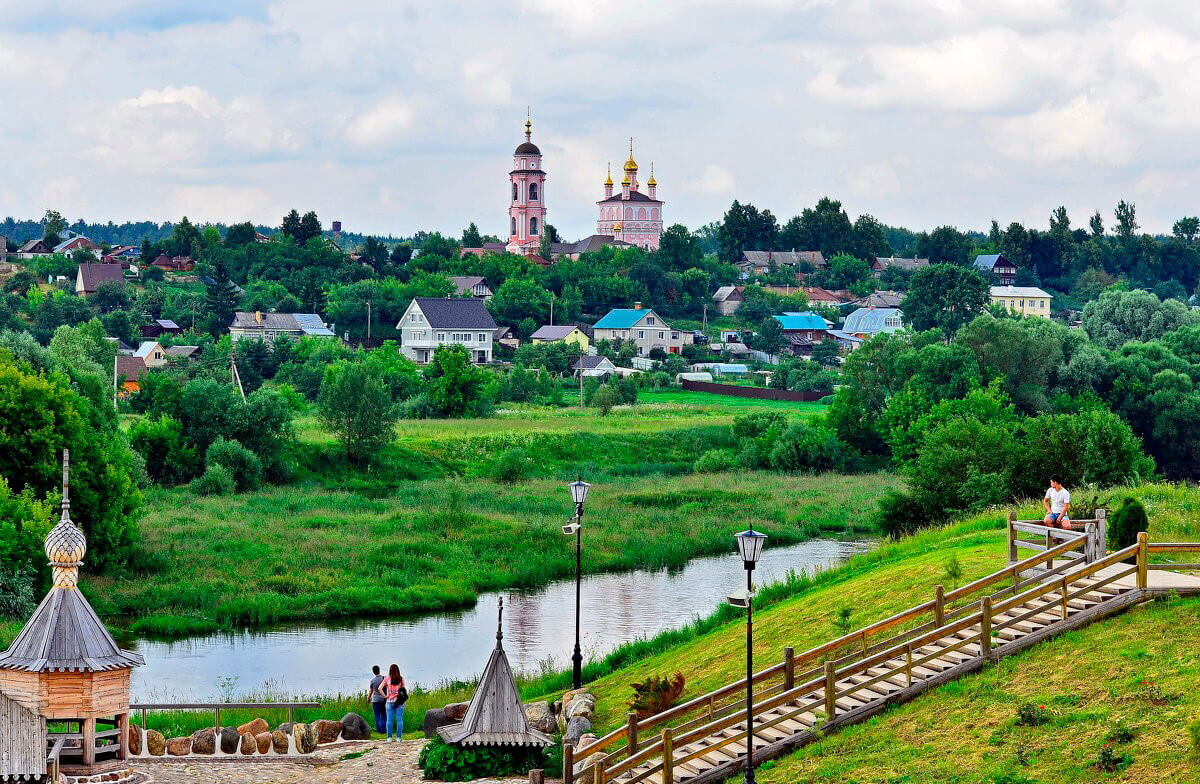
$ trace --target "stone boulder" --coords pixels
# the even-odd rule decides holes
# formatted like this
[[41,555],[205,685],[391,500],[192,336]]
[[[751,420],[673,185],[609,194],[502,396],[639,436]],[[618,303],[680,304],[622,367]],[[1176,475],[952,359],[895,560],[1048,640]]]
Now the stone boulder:
[[166,740],[162,733],[155,730],[147,730],[145,734],[146,736],[146,746],[148,751],[151,756],[163,756],[166,749]]
[[278,726],[277,730],[283,732],[288,735],[290,735],[295,722],[285,722]]
[[436,734],[436,730],[440,727],[446,726],[458,723],[458,720],[447,718],[443,709],[430,709],[426,711],[423,724],[424,734],[426,738],[433,738]]
[[572,700],[567,706],[563,714],[568,722],[572,719],[577,717],[590,719],[594,716],[595,706],[595,699],[589,695],[582,695]]
[[257,748],[259,754],[266,754],[272,749],[272,732],[266,731],[254,736]]
[[316,747],[316,734],[314,729],[310,725],[303,723],[296,723],[292,728],[292,737],[297,751],[302,754],[308,754],[313,752]]
[[142,730],[138,725],[130,723],[128,731],[128,749],[130,754],[135,756],[141,754],[142,746]]
[[289,750],[289,735],[281,730],[275,730],[271,735],[271,742],[275,753],[283,755],[288,754]]
[[547,734],[553,734],[557,729],[557,722],[551,710],[550,704],[546,700],[525,705],[525,714],[531,729]]
[[166,744],[166,750],[169,755],[179,757],[186,756],[193,751],[193,739],[190,737],[177,737],[169,740]]
[[191,752],[195,754],[204,755],[210,755],[215,753],[216,741],[216,734],[213,728],[206,728],[194,732],[191,737],[192,745]]
[[249,733],[256,736],[262,733],[271,731],[268,724],[263,718],[258,718],[237,727],[238,734]]
[[568,742],[578,746],[580,737],[592,729],[591,721],[586,718],[577,716],[568,721],[567,728],[564,737],[564,742]]
[[240,747],[241,739],[241,735],[235,728],[229,727],[222,727],[220,731],[219,743],[221,751],[226,754],[236,754]]
[[254,755],[257,751],[258,745],[254,735],[246,731],[240,737],[240,753],[243,755]]
[[341,735],[344,740],[368,740],[370,737],[370,728],[365,720],[360,714],[351,712],[345,715],[340,722],[341,728]]
[[564,706],[568,705],[576,696],[583,694],[590,694],[587,687],[582,687],[582,688],[565,692],[561,701]]
[[322,719],[315,722],[314,726],[318,744],[325,744],[332,743],[338,740],[342,727],[341,722],[330,720]]
[[452,723],[461,722],[465,716],[470,704],[466,702],[447,704],[442,710],[446,718],[450,720]]

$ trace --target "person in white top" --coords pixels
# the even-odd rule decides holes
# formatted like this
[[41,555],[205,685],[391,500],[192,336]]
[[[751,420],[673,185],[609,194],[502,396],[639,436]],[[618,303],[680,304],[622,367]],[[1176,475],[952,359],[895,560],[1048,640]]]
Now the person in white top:
[[1070,507],[1070,492],[1062,485],[1060,477],[1053,475],[1050,479],[1050,485],[1044,496],[1043,503],[1046,513],[1044,521],[1047,526],[1069,529],[1070,523],[1068,514]]

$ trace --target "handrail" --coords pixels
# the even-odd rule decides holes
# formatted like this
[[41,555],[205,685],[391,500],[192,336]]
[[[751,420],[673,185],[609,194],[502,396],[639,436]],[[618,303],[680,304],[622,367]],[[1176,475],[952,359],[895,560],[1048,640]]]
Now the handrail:
[[47,780],[53,782],[58,782],[60,779],[60,762],[63,750],[67,739],[62,737],[57,737],[53,742],[47,756]]

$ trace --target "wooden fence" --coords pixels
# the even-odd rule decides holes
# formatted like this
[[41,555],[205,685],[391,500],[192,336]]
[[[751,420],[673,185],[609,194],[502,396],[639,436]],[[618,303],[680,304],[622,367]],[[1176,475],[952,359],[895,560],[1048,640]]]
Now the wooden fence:
[[805,392],[746,386],[687,380],[681,380],[682,389],[744,398],[798,402],[815,402],[827,396],[817,392]]
[[1097,509],[1095,518],[1069,521],[1069,529],[1047,527],[1042,520],[1017,520],[1014,512],[1010,512],[1008,519],[1008,559],[1011,564],[1020,558],[1019,550],[1024,549],[1041,552],[1052,546],[1053,542],[1083,537],[1087,540],[1082,552],[1070,552],[1067,557],[1081,559],[1089,564],[1103,557],[1107,551],[1106,509]]
[[44,718],[0,692],[0,781],[40,781],[47,773],[46,740],[46,724]]

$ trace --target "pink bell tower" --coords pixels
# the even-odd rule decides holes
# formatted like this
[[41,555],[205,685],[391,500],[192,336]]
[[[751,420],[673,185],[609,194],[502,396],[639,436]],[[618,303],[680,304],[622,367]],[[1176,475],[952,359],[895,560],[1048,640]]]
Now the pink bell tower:
[[516,147],[514,154],[514,167],[510,174],[509,240],[506,244],[506,251],[519,254],[538,253],[540,239],[545,227],[546,205],[544,188],[546,173],[542,170],[540,149],[531,141],[531,120],[528,112],[525,127],[525,141]]

